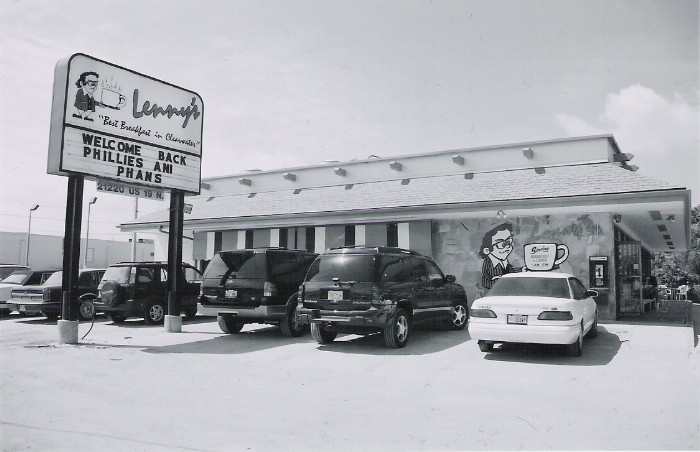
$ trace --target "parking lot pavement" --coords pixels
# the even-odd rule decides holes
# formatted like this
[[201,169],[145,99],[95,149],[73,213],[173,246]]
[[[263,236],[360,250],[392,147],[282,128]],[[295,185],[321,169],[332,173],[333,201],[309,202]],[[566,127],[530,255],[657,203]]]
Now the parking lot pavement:
[[[221,451],[238,450],[547,450],[700,450],[700,355],[694,328],[616,323],[601,325],[598,338],[585,339],[583,357],[566,357],[558,347],[508,345],[483,354],[466,331],[415,329],[406,349],[386,349],[380,336],[342,336],[333,344],[319,345],[308,335],[289,339],[273,326],[247,325],[240,335],[222,334],[213,318],[184,321],[181,333],[165,333],[162,327],[144,325],[142,320],[129,320],[118,326],[101,319],[78,345],[57,344],[57,325],[42,318],[28,319],[12,318],[0,320],[0,448],[4,451],[16,450],[161,451],[183,450]],[[79,336],[85,335],[91,324],[81,322]]]

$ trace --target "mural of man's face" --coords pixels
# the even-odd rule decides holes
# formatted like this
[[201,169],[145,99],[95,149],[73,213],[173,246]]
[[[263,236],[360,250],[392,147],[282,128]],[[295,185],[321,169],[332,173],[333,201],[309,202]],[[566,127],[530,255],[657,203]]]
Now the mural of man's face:
[[93,75],[88,75],[85,80],[83,84],[84,89],[91,94],[94,93],[98,83],[98,78]]
[[502,230],[497,232],[492,238],[492,245],[489,253],[493,255],[500,260],[504,261],[513,250],[513,237],[510,231],[506,230]]

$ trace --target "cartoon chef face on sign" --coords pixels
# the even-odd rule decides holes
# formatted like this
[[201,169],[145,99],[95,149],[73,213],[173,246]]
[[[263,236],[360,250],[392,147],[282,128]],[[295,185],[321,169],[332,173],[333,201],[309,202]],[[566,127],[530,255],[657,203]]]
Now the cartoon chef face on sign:
[[481,283],[484,288],[490,289],[495,281],[504,274],[514,272],[514,268],[507,260],[514,248],[512,229],[512,225],[508,223],[503,223],[490,230],[484,235],[479,253],[480,257],[484,258],[482,269],[482,279]]

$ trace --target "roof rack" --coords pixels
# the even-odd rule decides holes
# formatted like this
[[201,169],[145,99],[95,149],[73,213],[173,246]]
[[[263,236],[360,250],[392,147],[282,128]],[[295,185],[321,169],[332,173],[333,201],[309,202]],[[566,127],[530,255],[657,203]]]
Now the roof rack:
[[369,250],[377,252],[402,254],[406,254],[410,255],[421,256],[421,254],[415,251],[398,247],[381,246],[365,245],[350,245],[352,246],[333,247],[328,249],[329,251],[348,250]]

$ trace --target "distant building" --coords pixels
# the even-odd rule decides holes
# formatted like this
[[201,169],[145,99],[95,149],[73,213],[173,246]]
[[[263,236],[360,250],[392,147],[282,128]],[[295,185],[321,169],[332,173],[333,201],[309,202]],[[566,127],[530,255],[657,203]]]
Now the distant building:
[[[29,256],[29,266],[35,269],[61,269],[63,265],[63,237],[46,235],[31,234]],[[96,268],[105,268],[113,263],[131,260],[132,244],[128,242],[103,240],[90,238],[88,252],[87,267]],[[0,231],[0,262],[9,263],[24,264],[26,252],[27,233],[5,232]],[[143,261],[152,261],[154,257],[154,241],[150,240],[140,240],[136,247],[136,260]],[[81,245],[80,267],[84,265],[85,241],[83,238]]]
[[[201,195],[185,198],[193,210],[184,217],[185,238],[182,258],[203,266],[218,250],[267,246],[284,246],[321,252],[328,248],[349,245],[385,245],[409,248],[433,257],[445,272],[454,275],[467,291],[470,302],[486,293],[499,266],[519,271],[529,262],[531,268],[549,268],[558,257],[560,270],[576,275],[588,286],[599,291],[597,299],[600,319],[614,319],[625,313],[644,313],[643,288],[651,274],[651,252],[686,251],[689,245],[691,191],[636,173],[637,167],[628,163],[633,154],[622,153],[612,135],[595,136],[484,147],[421,154],[326,163],[289,169],[248,172],[203,180]],[[165,210],[122,223],[122,232],[167,232],[169,213]],[[167,259],[167,234],[156,235],[155,258]],[[553,257],[548,255],[558,245],[564,245]]]

